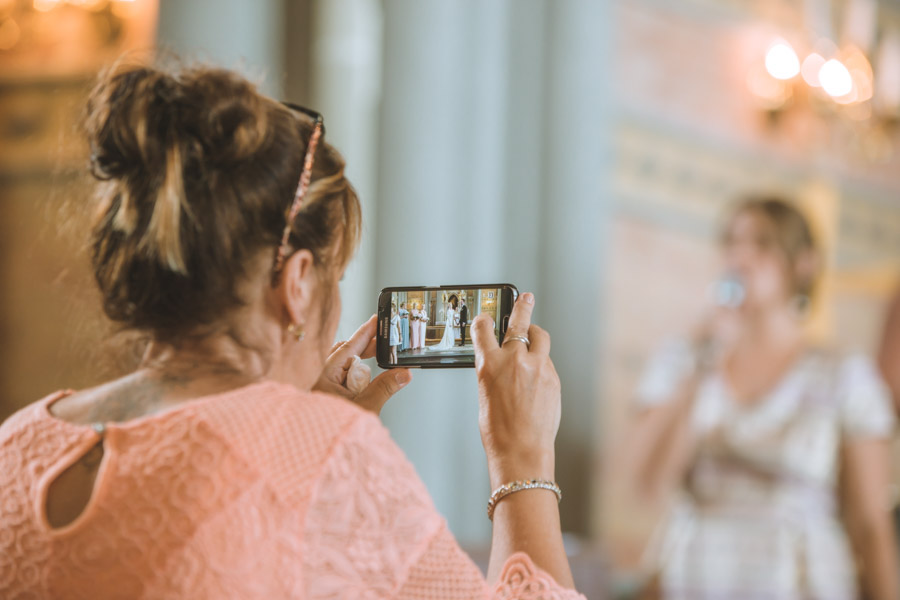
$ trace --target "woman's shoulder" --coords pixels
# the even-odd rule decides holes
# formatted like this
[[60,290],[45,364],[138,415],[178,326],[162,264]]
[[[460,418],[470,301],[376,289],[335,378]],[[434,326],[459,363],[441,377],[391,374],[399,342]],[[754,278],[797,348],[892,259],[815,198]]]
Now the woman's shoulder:
[[0,489],[16,489],[8,486],[37,484],[36,479],[49,468],[85,434],[83,428],[75,426],[53,417],[47,407],[54,401],[71,393],[71,390],[61,390],[23,407],[0,423],[0,463],[6,463],[4,469],[0,469]]
[[848,377],[857,380],[861,378],[870,383],[879,383],[881,379],[877,366],[872,356],[858,348],[843,346],[832,343],[816,343],[809,346],[799,362],[808,364],[820,370],[828,371],[834,375],[838,381]]
[[811,363],[814,368],[813,376],[808,379],[815,382],[826,382],[830,396],[839,416],[843,432],[850,437],[887,437],[891,435],[896,422],[889,390],[873,357],[862,350],[838,346],[823,346],[810,353]]
[[340,429],[343,424],[364,414],[364,410],[344,398],[321,392],[300,390],[290,384],[268,381],[249,386],[224,395],[215,401],[201,405],[205,417],[228,429],[239,437],[247,434],[258,438],[262,432],[276,433],[280,435],[290,435],[295,427],[313,428],[324,433]]
[[270,382],[250,387],[218,402],[204,404],[197,416],[214,428],[221,437],[254,468],[264,474],[279,491],[297,501],[296,495],[303,494],[304,486],[309,484],[322,465],[344,437],[354,429],[353,425],[370,414],[348,400],[332,395],[319,392],[304,392],[290,385]]
[[21,429],[26,426],[35,422],[45,420],[49,422],[53,422],[47,409],[50,404],[63,397],[71,394],[72,390],[59,390],[21,408],[0,422],[0,438],[4,438],[10,432]]

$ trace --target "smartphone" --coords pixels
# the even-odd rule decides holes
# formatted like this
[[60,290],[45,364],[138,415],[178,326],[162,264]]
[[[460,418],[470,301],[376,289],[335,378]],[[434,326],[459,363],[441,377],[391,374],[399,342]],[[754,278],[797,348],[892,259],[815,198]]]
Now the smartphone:
[[474,350],[470,329],[472,321],[480,314],[489,314],[495,323],[494,333],[501,344],[508,327],[510,315],[518,294],[517,288],[510,284],[485,284],[481,285],[451,285],[428,287],[390,287],[382,289],[378,301],[378,324],[376,350],[377,363],[382,368],[457,368],[474,367]]

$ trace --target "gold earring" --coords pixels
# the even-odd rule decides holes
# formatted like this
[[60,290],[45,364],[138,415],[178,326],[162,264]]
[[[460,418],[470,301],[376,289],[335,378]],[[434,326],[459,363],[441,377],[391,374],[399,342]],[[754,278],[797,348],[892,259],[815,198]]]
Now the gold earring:
[[303,340],[306,334],[301,325],[292,323],[287,327],[287,332],[295,337],[298,342]]

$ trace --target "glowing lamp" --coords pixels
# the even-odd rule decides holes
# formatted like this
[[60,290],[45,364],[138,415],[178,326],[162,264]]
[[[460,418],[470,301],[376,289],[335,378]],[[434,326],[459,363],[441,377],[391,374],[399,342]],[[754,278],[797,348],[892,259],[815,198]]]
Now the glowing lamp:
[[766,69],[771,76],[780,80],[787,80],[796,76],[800,71],[800,64],[798,56],[790,45],[785,42],[781,41],[772,45],[767,52],[765,60]]
[[850,73],[844,64],[835,59],[830,59],[823,64],[819,71],[818,76],[819,82],[826,93],[833,98],[838,98],[846,96],[853,90],[853,81]]

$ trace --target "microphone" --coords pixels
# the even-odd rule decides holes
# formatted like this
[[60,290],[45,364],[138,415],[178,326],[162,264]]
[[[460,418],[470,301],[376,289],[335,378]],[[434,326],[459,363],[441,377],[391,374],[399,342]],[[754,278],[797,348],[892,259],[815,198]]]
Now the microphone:
[[711,289],[711,294],[716,305],[725,308],[735,309],[740,307],[743,303],[746,297],[746,290],[742,278],[735,273],[727,273],[712,284]]

